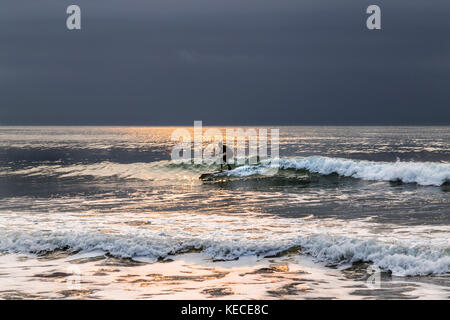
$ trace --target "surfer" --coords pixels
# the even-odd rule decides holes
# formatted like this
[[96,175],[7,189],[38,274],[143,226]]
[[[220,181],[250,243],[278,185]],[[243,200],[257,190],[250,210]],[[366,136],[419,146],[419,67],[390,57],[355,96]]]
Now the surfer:
[[227,169],[230,170],[232,169],[230,164],[226,161],[229,159],[232,159],[232,150],[227,147],[226,145],[222,145],[222,161],[220,164],[220,171],[223,171],[223,165],[225,164],[227,165]]

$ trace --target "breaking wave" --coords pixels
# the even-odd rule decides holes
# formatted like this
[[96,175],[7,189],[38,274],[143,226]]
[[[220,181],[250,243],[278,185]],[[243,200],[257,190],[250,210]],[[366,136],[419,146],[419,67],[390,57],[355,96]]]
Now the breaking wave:
[[[275,161],[265,160],[255,165],[245,165],[237,166],[232,170],[212,175],[213,177],[246,178],[254,176],[277,176],[281,178],[289,171],[300,171],[304,173],[324,175],[336,174],[340,176],[375,181],[396,181],[406,183],[414,183],[424,186],[440,186],[450,182],[450,163],[442,162],[381,162],[317,156],[310,157],[282,158]],[[198,178],[201,173],[218,170],[218,164],[212,163],[194,164],[190,162],[178,163],[167,161],[160,161],[148,163],[135,163],[125,164],[110,162],[103,162],[91,164],[61,165],[44,165],[16,170],[0,170],[0,175],[47,176],[56,176],[60,178],[73,178],[85,176],[91,176],[99,178],[115,177],[121,179],[156,180],[179,179],[189,179]]]
[[268,240],[241,238],[217,239],[213,234],[200,237],[186,237],[173,235],[169,236],[163,233],[155,234],[150,234],[143,232],[136,232],[128,234],[111,234],[87,232],[73,232],[66,231],[49,233],[44,236],[41,232],[30,233],[18,232],[8,232],[0,237],[0,251],[6,252],[43,254],[58,250],[65,250],[69,252],[82,252],[101,251],[116,257],[125,258],[134,258],[145,257],[157,260],[171,255],[189,252],[193,250],[200,251],[207,257],[216,260],[234,260],[244,256],[250,256],[255,255],[263,257],[279,255],[286,251],[307,254],[322,262],[337,264],[349,263],[363,261],[372,263],[399,276],[442,274],[450,273],[450,250],[448,246],[442,245],[433,245],[421,242],[398,241],[391,243],[374,239],[361,239],[344,236],[333,236],[326,234],[320,234],[305,236],[298,236],[288,239]]
[[424,162],[379,162],[326,157],[318,156],[301,158],[280,158],[278,163],[268,162],[259,165],[249,166],[243,166],[222,174],[226,176],[246,177],[253,175],[271,175],[278,166],[280,170],[302,170],[323,175],[337,174],[344,177],[349,177],[367,180],[380,181],[400,181],[404,183],[415,183],[425,186],[440,186],[450,181],[450,163]]

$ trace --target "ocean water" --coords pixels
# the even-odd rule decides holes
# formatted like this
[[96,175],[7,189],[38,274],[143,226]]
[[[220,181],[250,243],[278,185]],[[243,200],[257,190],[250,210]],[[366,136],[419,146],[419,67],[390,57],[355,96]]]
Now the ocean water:
[[[243,165],[207,181],[199,180],[200,173],[217,170],[216,164],[172,163],[170,157],[174,143],[169,140],[175,127],[0,127],[0,297],[7,298],[209,298],[450,298],[450,127],[324,127],[280,127],[280,168],[274,176],[264,175],[274,164],[267,160],[255,165]],[[370,267],[380,268],[381,284],[375,289],[367,286]],[[81,278],[81,287],[67,289],[67,278],[73,276],[73,266]]]

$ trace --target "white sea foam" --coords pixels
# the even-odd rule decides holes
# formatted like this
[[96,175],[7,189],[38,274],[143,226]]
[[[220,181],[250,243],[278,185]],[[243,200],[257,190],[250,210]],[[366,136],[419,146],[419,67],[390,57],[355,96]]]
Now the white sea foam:
[[380,241],[373,239],[359,239],[342,236],[337,237],[333,237],[322,235],[317,235],[304,239],[300,242],[305,252],[322,261],[336,263],[362,261],[369,261],[383,269],[392,271],[393,274],[402,276],[415,275],[444,274],[450,272],[450,249],[444,242],[442,246],[432,246],[422,243],[414,243],[414,241],[405,241],[392,243]]
[[[450,181],[450,163],[430,162],[380,162],[316,156],[300,158],[279,158],[279,170],[289,169],[306,170],[312,173],[327,175],[335,173],[342,176],[377,181],[401,181],[405,183],[415,183],[426,186],[438,186]],[[0,175],[10,174],[32,176],[49,176],[56,175],[62,178],[67,178],[81,176],[91,176],[103,178],[108,177],[117,177],[121,179],[134,179],[147,180],[195,178],[202,172],[217,169],[217,165],[206,164],[199,166],[190,163],[176,164],[169,161],[161,161],[150,163],[138,163],[124,164],[109,162],[103,162],[85,165],[79,164],[66,166],[60,165],[45,165],[21,170],[0,172]],[[217,174],[219,176],[246,177],[254,175],[270,175],[277,172],[272,170],[278,165],[264,160],[261,164],[241,166],[233,170]]]
[[232,260],[240,257],[256,255],[264,256],[271,255],[296,246],[300,246],[304,253],[311,255],[320,261],[331,263],[343,263],[359,261],[369,261],[384,269],[392,271],[396,275],[406,276],[412,275],[444,274],[450,272],[450,254],[446,248],[435,248],[425,245],[391,244],[379,242],[373,239],[364,240],[345,237],[332,237],[324,235],[301,237],[287,242],[267,241],[224,240],[207,238],[184,238],[180,237],[170,238],[160,235],[149,236],[128,234],[122,235],[54,232],[43,237],[42,234],[25,234],[16,232],[15,234],[8,234],[8,238],[2,237],[0,241],[0,250],[9,252],[36,253],[50,252],[54,250],[68,248],[69,251],[79,251],[86,252],[100,250],[111,255],[124,258],[147,257],[154,259],[166,257],[171,254],[183,253],[192,249],[198,249],[209,258],[220,260]]
[[[439,186],[450,180],[450,163],[424,162],[379,162],[326,157],[318,156],[301,158],[284,158],[280,159],[279,164],[281,170],[286,169],[306,170],[312,173],[317,173],[327,175],[335,173],[342,176],[377,181],[401,181],[405,183],[415,183],[426,186],[428,185]],[[240,167],[227,173],[228,176],[237,176],[264,175],[269,169],[274,167],[273,163],[267,162],[260,165]]]
[[[7,252],[34,253],[44,253],[59,249],[84,252],[101,251],[121,258],[137,258],[144,257],[155,260],[194,249],[200,250],[206,257],[218,260],[231,260],[246,256],[270,256],[294,247],[301,247],[301,253],[310,255],[319,261],[338,264],[359,261],[367,261],[401,276],[414,275],[443,274],[450,272],[450,251],[447,227],[441,227],[433,231],[434,237],[429,239],[426,235],[431,231],[408,227],[409,234],[405,236],[400,231],[393,239],[389,235],[379,236],[369,230],[377,227],[365,221],[342,221],[334,219],[319,221],[304,219],[291,219],[264,217],[220,217],[189,215],[169,215],[162,217],[153,216],[147,224],[138,227],[122,224],[128,217],[124,216],[110,217],[107,224],[101,223],[102,217],[90,217],[83,221],[71,220],[70,215],[64,214],[70,222],[56,227],[50,226],[61,222],[46,222],[45,217],[40,218],[35,216],[29,231],[6,230],[1,225],[0,242],[0,251]],[[60,230],[50,232],[44,230]]]

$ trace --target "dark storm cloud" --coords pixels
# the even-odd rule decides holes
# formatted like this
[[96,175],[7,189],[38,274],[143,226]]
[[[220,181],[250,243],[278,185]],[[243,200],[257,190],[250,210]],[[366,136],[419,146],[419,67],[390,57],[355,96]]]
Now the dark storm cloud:
[[[21,1],[3,0],[0,13],[0,124],[191,124],[196,118],[211,124],[450,124],[450,42],[448,36],[450,29],[450,2],[446,0],[353,1],[314,0],[158,0],[154,1],[122,0],[86,0],[64,1],[59,0]],[[372,3],[382,7],[382,31],[370,31],[365,28],[365,10]],[[68,4],[79,4],[82,10],[82,31],[68,31],[65,26],[66,11]]]

